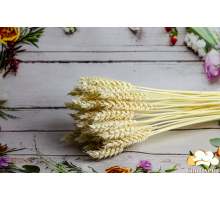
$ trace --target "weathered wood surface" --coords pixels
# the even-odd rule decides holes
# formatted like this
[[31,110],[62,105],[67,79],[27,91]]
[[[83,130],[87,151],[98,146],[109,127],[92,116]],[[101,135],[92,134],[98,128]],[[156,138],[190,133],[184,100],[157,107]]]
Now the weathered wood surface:
[[70,133],[73,128],[71,117],[67,114],[72,112],[65,108],[64,102],[72,99],[66,95],[76,85],[75,80],[83,76],[101,76],[130,82],[136,85],[162,89],[212,91],[220,90],[219,80],[209,81],[205,78],[204,63],[192,50],[187,48],[184,43],[185,29],[179,28],[178,43],[174,46],[170,45],[169,34],[162,28],[141,28],[140,32],[134,33],[126,27],[122,28],[80,28],[72,35],[66,35],[61,28],[46,28],[38,44],[40,49],[25,45],[27,52],[18,54],[18,58],[25,62],[20,64],[17,76],[10,74],[5,78],[4,82],[8,89],[9,99],[2,105],[19,108],[17,111],[6,111],[10,114],[23,118],[4,120],[0,117],[0,125],[2,129],[0,133],[0,143],[6,143],[11,147],[24,147],[28,149],[18,152],[14,152],[12,156],[15,163],[19,165],[32,163],[41,166],[41,172],[49,172],[35,155],[35,140],[38,149],[46,155],[51,156],[59,161],[68,154],[68,160],[79,166],[86,172],[92,172],[87,166],[91,166],[101,173],[105,168],[116,165],[134,168],[140,160],[145,159],[152,162],[153,170],[158,170],[160,166],[164,169],[172,168],[176,163],[180,167],[188,167],[186,161],[189,150],[193,152],[198,149],[213,151],[217,150],[208,142],[210,138],[220,137],[218,121],[185,127],[153,136],[143,142],[126,149],[124,153],[109,159],[97,161],[91,159],[82,151],[81,147],[73,143],[58,142],[64,135]]
[[[12,120],[7,120],[3,121],[5,125],[1,127],[3,132],[7,131],[8,132],[12,131],[19,132],[26,131],[24,132],[31,131],[69,131],[73,130],[73,120],[69,115],[69,113],[73,113],[75,112],[68,109],[20,109],[17,111],[7,111],[7,113],[16,116],[20,117],[20,119]],[[209,122],[197,124],[192,125],[179,128],[180,129],[188,130],[188,129],[192,130],[197,129],[210,129],[208,128],[216,129],[220,129],[220,127],[218,121],[211,121],[213,122]]]
[[[125,149],[125,151],[132,152],[139,152],[147,154],[160,154],[167,155],[165,154],[178,155],[178,154],[187,155],[191,149],[192,153],[193,152],[201,148],[205,150],[211,150],[215,151],[218,150],[209,143],[209,139],[219,137],[219,130],[212,130],[192,130],[172,131],[166,132],[150,137],[143,142],[134,145]],[[65,135],[69,133],[68,131],[37,132],[33,132],[1,132],[1,142],[6,143],[11,146],[19,148],[25,147],[29,148],[20,152],[14,152],[13,154],[35,154],[35,142],[38,149],[43,153],[47,155],[86,155],[82,150],[81,146],[74,142],[60,142],[60,139]]]
[[140,63],[137,62],[133,63],[56,63],[21,63],[17,76],[10,74],[8,76],[5,80],[5,84],[8,90],[9,96],[9,100],[3,105],[21,108],[46,107],[65,107],[64,102],[72,99],[66,95],[71,91],[77,83],[74,81],[83,76],[95,76],[108,77],[129,82],[136,86],[141,86],[162,89],[204,91],[212,90],[213,91],[220,90],[219,79],[211,82],[206,79],[203,62],[148,62]]
[[165,50],[170,49],[187,49],[184,45],[184,39],[186,32],[185,28],[179,28],[178,43],[173,47],[170,42],[169,33],[165,31],[163,27],[158,28],[154,27],[143,27],[139,32],[133,32],[126,27],[122,27],[96,28],[84,28],[79,27],[77,31],[72,35],[66,35],[62,28],[56,27],[58,28],[49,28],[45,29],[45,32],[40,39],[39,44],[38,42],[39,49],[26,45],[25,48],[28,51],[36,51],[41,52],[43,51],[54,52],[83,51],[89,52],[96,51],[145,51],[146,49],[152,51],[151,48],[156,49],[160,46],[167,46],[162,48]]
[[[175,173],[181,172],[179,173],[185,173],[188,168],[197,168],[195,167],[191,167],[187,166],[186,161],[189,155],[154,155],[144,154],[136,152],[124,152],[116,157],[103,160],[95,161],[91,159],[87,156],[49,156],[54,160],[58,162],[63,161],[64,157],[68,161],[72,162],[78,167],[79,167],[86,173],[92,173],[92,169],[88,168],[88,165],[94,169],[99,173],[105,173],[105,169],[114,166],[118,165],[124,167],[132,168],[132,171],[134,171],[140,160],[149,160],[152,164],[152,170],[157,171],[161,168],[161,172],[164,172],[164,170],[173,168],[176,164],[179,170]],[[25,163],[31,165],[35,165],[40,166],[41,172],[45,172],[49,173],[51,169],[45,169],[45,164],[41,162],[37,156],[29,155],[12,155],[11,157],[13,161],[17,166],[21,167]],[[186,169],[180,169],[184,167]]]

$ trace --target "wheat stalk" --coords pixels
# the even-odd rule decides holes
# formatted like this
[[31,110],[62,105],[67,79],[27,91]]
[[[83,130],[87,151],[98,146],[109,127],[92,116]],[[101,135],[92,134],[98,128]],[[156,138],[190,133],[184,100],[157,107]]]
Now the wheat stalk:
[[150,136],[170,130],[197,123],[200,123],[220,119],[219,111],[220,109],[220,91],[203,92],[199,91],[184,91],[164,90],[135,86],[129,83],[123,81],[119,81],[107,78],[93,77],[83,77],[76,82],[83,84],[80,86],[75,86],[74,90],[68,94],[77,98],[64,104],[69,108],[78,112],[70,115],[73,119],[78,121],[75,124],[76,128],[73,133],[63,137],[61,140],[66,141],[74,140],[85,145],[83,148],[88,154],[94,158],[104,158],[117,155],[122,152],[124,148],[134,144],[145,140]]

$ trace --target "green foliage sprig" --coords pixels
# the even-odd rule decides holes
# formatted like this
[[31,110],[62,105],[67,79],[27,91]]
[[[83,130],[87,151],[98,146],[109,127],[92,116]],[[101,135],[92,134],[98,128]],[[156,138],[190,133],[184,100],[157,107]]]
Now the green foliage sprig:
[[[1,117],[7,120],[7,116],[9,118],[15,118],[13,119],[18,118],[19,118],[21,117],[17,117],[6,113],[0,110],[0,117]],[[16,108],[13,108],[0,106],[0,109],[5,109],[12,110],[16,110]]]
[[[0,168],[0,173],[4,172],[13,173],[18,172],[16,171],[27,173],[38,173],[40,172],[40,168],[38,166],[32,165],[23,165],[22,168],[20,168],[13,163],[11,162],[7,164],[9,165],[3,168]],[[8,149],[7,144],[3,145],[0,143],[0,160],[1,162],[1,157],[2,157],[8,154],[9,153],[22,150],[26,148],[16,149],[18,148],[9,148]]]
[[[161,166],[159,170],[154,172],[150,172],[146,169],[142,167],[136,167],[136,170],[132,173],[161,173]],[[176,167],[178,166],[176,165],[171,169],[164,170],[164,172],[168,173],[178,170]]]
[[41,161],[45,163],[47,165],[46,169],[49,168],[51,169],[51,172],[56,171],[60,173],[71,173],[73,172],[82,173],[82,169],[78,167],[77,166],[72,164],[72,163],[65,160],[64,160],[61,162],[57,162],[54,160],[46,156],[36,149],[36,152]]
[[[41,160],[43,162],[47,165],[46,169],[50,168],[52,169],[51,172],[56,171],[60,173],[70,173],[74,172],[79,173],[83,173],[81,168],[79,167],[78,167],[70,162],[66,161],[65,159],[61,162],[57,162],[50,158],[46,156],[36,149],[37,154]],[[132,173],[161,173],[161,166],[160,169],[158,171],[154,172],[150,172],[146,169],[142,167],[136,167],[136,170]],[[178,166],[176,164],[172,169],[168,169],[163,172],[169,173],[178,170],[176,167]],[[95,169],[89,166],[87,167],[91,169],[92,169],[93,173],[98,173]]]
[[17,57],[17,53],[19,53],[25,51],[25,49],[21,49],[22,47],[22,45],[18,46],[18,45],[23,43],[27,44],[32,45],[38,48],[38,45],[36,44],[39,40],[39,38],[44,31],[44,28],[29,27],[23,28],[21,27],[20,29],[21,33],[17,41],[15,42],[8,42],[7,45],[2,44],[2,46],[0,54],[0,73],[5,69],[6,71],[3,76],[3,78],[11,71],[15,73],[15,76],[20,62],[23,62],[20,60],[15,58],[16,55]]
[[27,27],[25,28],[20,28],[21,32],[21,34],[19,38],[15,43],[15,44],[22,43],[20,42],[25,43],[31,45],[33,45],[37,47],[38,49],[38,45],[36,44],[39,40],[41,34],[44,33],[44,28],[40,28],[40,29],[33,27]]

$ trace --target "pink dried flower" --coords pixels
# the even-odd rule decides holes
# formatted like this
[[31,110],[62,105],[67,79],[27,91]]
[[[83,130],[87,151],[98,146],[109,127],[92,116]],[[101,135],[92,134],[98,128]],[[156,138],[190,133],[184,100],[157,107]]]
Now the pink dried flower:
[[148,170],[150,173],[152,171],[152,167],[150,161],[146,160],[143,160],[139,161],[139,167],[141,167]]
[[220,53],[217,51],[213,49],[206,55],[205,62],[205,70],[207,78],[210,80],[217,77],[220,77],[220,69],[214,66],[219,66],[220,62]]

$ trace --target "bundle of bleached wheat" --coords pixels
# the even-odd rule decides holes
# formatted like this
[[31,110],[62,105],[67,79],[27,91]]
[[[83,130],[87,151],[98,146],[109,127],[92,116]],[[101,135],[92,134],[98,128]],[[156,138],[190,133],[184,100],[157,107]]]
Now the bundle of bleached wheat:
[[77,97],[70,103],[65,103],[67,107],[78,112],[74,114],[70,114],[74,120],[78,120],[75,123],[76,129],[70,134],[60,140],[67,141],[74,140],[84,144],[84,149],[88,154],[94,158],[104,158],[110,156],[116,155],[122,152],[124,148],[136,143],[143,141],[152,135],[191,124],[220,119],[219,111],[220,109],[220,92],[180,91],[163,90],[148,88],[134,86],[129,83],[106,78],[90,77],[84,77],[76,81],[82,84],[82,86],[77,86],[69,95]]

